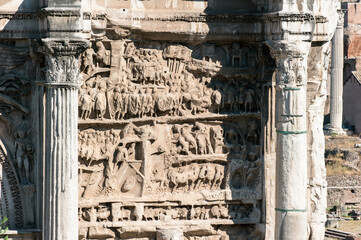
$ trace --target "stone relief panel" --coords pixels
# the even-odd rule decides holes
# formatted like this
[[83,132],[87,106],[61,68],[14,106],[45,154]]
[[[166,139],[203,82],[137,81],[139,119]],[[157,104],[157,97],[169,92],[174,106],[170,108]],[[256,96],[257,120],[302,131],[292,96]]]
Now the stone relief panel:
[[27,227],[34,227],[35,221],[35,200],[36,180],[35,173],[36,165],[34,139],[32,132],[31,97],[32,85],[29,79],[36,74],[31,69],[34,67],[30,57],[30,52],[28,46],[20,47],[16,46],[15,42],[7,41],[0,42],[0,148],[1,152],[0,161],[1,164],[0,169],[1,194],[0,205],[0,218],[3,219],[6,215],[9,219],[8,224],[9,229],[17,229]]
[[[231,113],[244,112],[256,113],[260,111],[260,103],[254,100],[260,97],[261,84],[254,78],[241,81],[242,77],[236,76],[229,76],[232,72],[219,76],[215,79],[211,78],[212,73],[221,68],[220,61],[215,57],[216,53],[208,48],[202,52],[204,61],[191,58],[192,51],[187,47],[179,45],[168,46],[161,50],[150,48],[136,48],[133,42],[117,41],[110,43],[110,48],[114,48],[116,51],[107,50],[102,42],[95,43],[95,49],[89,48],[83,56],[82,67],[85,78],[79,94],[80,114],[80,119],[101,119],[118,120],[149,117],[205,115],[211,113],[217,114],[222,113],[227,114]],[[252,56],[251,49],[240,48],[236,43],[231,49],[230,63],[233,71],[244,68],[254,68],[256,57]],[[210,71],[202,75],[202,71]],[[107,81],[102,80],[106,77]]]
[[[205,44],[196,47],[158,42],[141,42],[125,40],[114,40],[92,41],[92,46],[83,53],[81,65],[83,83],[79,90],[79,203],[80,239],[115,238],[154,239],[158,226],[167,227],[181,225],[186,239],[227,239],[227,233],[217,233],[217,227],[238,225],[255,226],[261,222],[262,213],[261,209],[263,194],[263,166],[261,152],[261,105],[263,80],[261,74],[256,72],[256,64],[263,50],[237,43],[224,46]],[[210,232],[197,236],[197,225],[201,225]]]

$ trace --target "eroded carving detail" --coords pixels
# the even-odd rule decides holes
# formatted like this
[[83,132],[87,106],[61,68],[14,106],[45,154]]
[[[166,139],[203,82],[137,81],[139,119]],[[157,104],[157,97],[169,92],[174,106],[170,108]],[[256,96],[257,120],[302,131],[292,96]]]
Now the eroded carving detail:
[[[171,222],[181,222],[189,226],[195,222],[211,225],[258,224],[262,215],[260,210],[262,195],[262,163],[260,159],[261,132],[260,127],[261,94],[263,83],[255,71],[256,59],[260,51],[237,43],[223,47],[212,44],[204,44],[197,53],[187,46],[154,42],[146,43],[120,40],[116,41],[94,41],[82,56],[82,84],[79,90],[79,192],[80,204],[79,209],[80,235],[84,238],[132,236],[135,231],[157,232],[156,227]],[[229,54],[227,61],[224,48]]]

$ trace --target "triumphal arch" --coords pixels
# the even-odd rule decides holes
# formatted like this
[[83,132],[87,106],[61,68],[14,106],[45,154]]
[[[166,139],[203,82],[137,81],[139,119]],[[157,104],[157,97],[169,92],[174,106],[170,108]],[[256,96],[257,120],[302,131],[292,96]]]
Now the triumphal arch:
[[342,25],[343,16],[337,0],[84,0],[0,0],[0,152],[1,182],[0,217],[8,216],[9,237],[16,239],[69,240],[79,239],[194,240],[323,239],[325,222],[326,192],[322,123],[331,55],[331,41],[338,23]]

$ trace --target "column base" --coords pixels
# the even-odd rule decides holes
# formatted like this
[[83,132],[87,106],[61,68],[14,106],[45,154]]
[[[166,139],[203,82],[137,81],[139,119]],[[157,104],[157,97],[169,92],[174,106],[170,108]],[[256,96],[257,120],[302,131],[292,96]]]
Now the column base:
[[276,225],[276,238],[274,239],[281,240],[303,240],[308,239],[307,218],[307,212],[277,212],[276,215],[277,222]]
[[339,135],[343,136],[341,135],[346,135],[346,133],[343,129],[339,128],[330,128],[329,130],[329,134],[332,135]]

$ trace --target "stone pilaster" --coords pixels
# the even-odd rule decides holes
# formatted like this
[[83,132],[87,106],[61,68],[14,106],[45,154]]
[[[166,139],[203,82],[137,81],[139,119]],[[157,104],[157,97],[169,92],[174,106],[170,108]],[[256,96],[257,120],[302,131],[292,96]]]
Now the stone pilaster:
[[307,240],[307,131],[306,103],[307,81],[307,57],[310,47],[310,43],[299,41],[295,42],[285,41],[275,41],[268,43],[271,53],[277,64],[276,77],[276,128],[277,134],[276,155],[277,159],[276,176],[276,222],[275,239],[282,240],[288,239],[297,240]]
[[44,204],[43,239],[52,240],[71,240],[78,239],[78,163],[77,136],[78,114],[78,96],[79,76],[78,55],[86,46],[86,42],[74,40],[63,41],[52,39],[47,39],[42,41],[44,42],[46,55],[45,57],[47,69],[45,83],[46,102],[45,109],[45,137],[44,190]]
[[344,54],[344,32],[343,28],[344,22],[344,11],[338,9],[338,16],[339,16],[335,33],[332,42],[331,80],[330,106],[330,113],[331,133],[336,134],[344,134],[342,127],[343,103],[343,76]]
[[329,64],[331,55],[330,53],[331,45],[329,41],[321,46],[313,46],[310,53],[308,65],[315,67],[309,68],[308,75],[308,149],[308,204],[309,240],[323,240],[325,233],[326,212],[327,204],[327,190],[326,171],[324,158],[325,144],[325,140],[323,132],[323,125],[325,105],[327,94],[327,87]]

